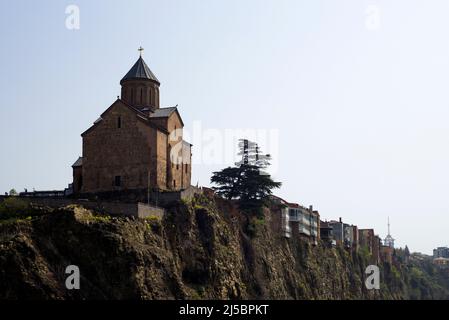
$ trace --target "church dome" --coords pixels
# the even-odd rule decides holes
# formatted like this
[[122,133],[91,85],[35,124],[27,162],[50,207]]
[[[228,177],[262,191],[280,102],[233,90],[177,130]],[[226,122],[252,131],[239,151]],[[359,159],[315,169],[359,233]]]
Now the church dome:
[[138,48],[141,53],[139,58],[125,76],[121,79],[120,83],[122,87],[121,90],[121,99],[132,106],[152,109],[159,108],[159,89],[160,83],[159,81],[142,58],[142,52],[143,48]]
[[154,74],[150,69],[141,56],[139,58],[133,66],[129,71],[122,79],[120,83],[122,84],[124,81],[131,80],[150,80],[160,84],[159,80],[158,80]]

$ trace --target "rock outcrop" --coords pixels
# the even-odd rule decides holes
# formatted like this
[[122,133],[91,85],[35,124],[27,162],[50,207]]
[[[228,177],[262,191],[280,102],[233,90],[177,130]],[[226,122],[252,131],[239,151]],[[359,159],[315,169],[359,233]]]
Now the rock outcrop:
[[[201,196],[191,201],[178,203],[169,207],[163,221],[155,217],[140,219],[99,215],[78,206],[71,206],[54,210],[42,208],[33,210],[31,214],[0,220],[0,299],[411,299],[449,299],[449,281],[429,263],[411,260],[400,264],[382,266],[382,285],[380,290],[368,291],[364,285],[365,270],[367,258],[358,253],[350,253],[341,248],[329,248],[322,245],[314,246],[301,239],[285,239],[273,226],[272,219],[278,213],[275,208],[265,210],[265,219],[251,219],[252,234],[248,236],[246,219],[228,202]],[[70,265],[78,265],[81,276],[81,290],[67,290],[65,268]]]

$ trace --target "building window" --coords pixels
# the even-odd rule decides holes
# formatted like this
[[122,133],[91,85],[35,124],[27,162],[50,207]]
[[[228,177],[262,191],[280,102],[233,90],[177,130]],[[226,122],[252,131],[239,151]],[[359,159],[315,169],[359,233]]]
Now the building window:
[[122,123],[120,115],[117,119],[117,128],[121,129],[120,128],[122,127]]
[[188,173],[188,166],[189,165],[185,164],[185,173]]
[[176,166],[176,170],[179,170],[179,164],[177,162]]
[[176,180],[173,180],[173,188],[176,188]]
[[114,184],[116,187],[120,187],[121,185],[121,176],[115,176]]
[[141,88],[140,97],[140,102],[143,106],[144,103],[143,90],[143,89],[144,88]]

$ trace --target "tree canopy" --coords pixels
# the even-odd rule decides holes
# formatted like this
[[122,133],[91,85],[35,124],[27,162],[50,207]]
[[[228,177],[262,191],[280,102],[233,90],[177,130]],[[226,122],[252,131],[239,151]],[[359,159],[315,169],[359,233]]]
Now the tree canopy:
[[213,188],[218,195],[230,200],[237,200],[240,210],[249,213],[249,212],[260,213],[260,210],[266,202],[268,198],[272,193],[272,189],[279,188],[282,183],[273,181],[271,176],[267,173],[261,170],[269,166],[270,155],[261,155],[260,150],[257,144],[247,142],[247,140],[243,140],[243,143],[239,143],[242,160],[233,167],[229,167],[217,172],[214,172],[211,178],[211,182],[218,186]]

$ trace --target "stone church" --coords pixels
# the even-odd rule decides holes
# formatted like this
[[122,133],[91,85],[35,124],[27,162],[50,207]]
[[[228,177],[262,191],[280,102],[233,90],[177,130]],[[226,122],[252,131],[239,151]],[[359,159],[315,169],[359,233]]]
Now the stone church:
[[160,108],[160,83],[141,56],[121,81],[121,96],[108,108],[101,115],[82,135],[82,156],[73,165],[73,193],[78,194],[92,194],[115,191],[151,190],[156,191],[177,191],[187,189],[191,182],[191,145],[183,140],[183,130],[184,124],[177,107]]

